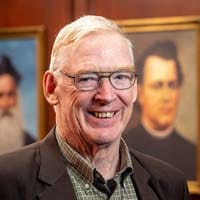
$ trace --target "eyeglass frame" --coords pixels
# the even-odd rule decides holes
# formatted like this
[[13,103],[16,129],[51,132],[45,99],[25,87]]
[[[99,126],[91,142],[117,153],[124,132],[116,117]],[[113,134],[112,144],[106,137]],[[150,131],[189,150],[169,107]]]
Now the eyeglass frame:
[[[135,71],[127,70],[122,70],[110,72],[94,72],[82,73],[75,75],[74,76],[69,74],[63,70],[59,70],[59,72],[65,76],[70,78],[74,80],[74,84],[77,89],[81,91],[91,91],[97,89],[99,86],[101,77],[102,78],[108,78],[110,83],[112,86],[114,88],[118,90],[125,90],[131,88],[135,83],[137,79],[138,75]],[[130,86],[126,88],[116,88],[113,84],[111,80],[111,76],[116,73],[118,73],[119,72],[127,72],[131,73],[134,77],[133,76],[134,80]],[[80,88],[77,86],[77,82],[76,80],[77,76],[81,75],[79,74],[97,74],[98,78],[97,84],[95,88],[91,89],[84,89]],[[109,74],[107,75],[99,75],[101,74]]]

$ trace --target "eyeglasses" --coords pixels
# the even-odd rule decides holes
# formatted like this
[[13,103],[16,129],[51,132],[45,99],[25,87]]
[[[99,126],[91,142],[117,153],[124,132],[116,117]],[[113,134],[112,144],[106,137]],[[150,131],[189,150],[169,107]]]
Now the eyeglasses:
[[70,78],[74,79],[74,85],[75,85],[77,89],[84,91],[89,91],[97,89],[99,87],[100,79],[103,78],[108,78],[111,84],[115,89],[122,90],[128,89],[134,85],[138,75],[135,72],[131,71],[125,71],[105,72],[99,72],[81,73],[74,76],[73,76],[67,73],[62,70],[60,70],[60,73]]

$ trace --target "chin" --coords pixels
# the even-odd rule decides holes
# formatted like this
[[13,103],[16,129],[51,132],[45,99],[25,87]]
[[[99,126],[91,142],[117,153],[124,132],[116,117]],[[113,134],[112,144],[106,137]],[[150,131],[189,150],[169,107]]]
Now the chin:
[[121,137],[121,133],[115,130],[120,130],[118,129],[112,130],[115,128],[94,128],[96,129],[91,129],[86,132],[88,133],[86,137],[89,138],[90,138],[90,140],[97,144],[107,144],[112,143],[117,140]]
[[116,142],[117,140],[118,142],[118,138],[100,138],[102,139],[97,138],[99,139],[94,139],[93,142],[95,145],[102,146],[108,146]]
[[157,128],[157,130],[165,130],[171,126],[171,123],[158,123]]

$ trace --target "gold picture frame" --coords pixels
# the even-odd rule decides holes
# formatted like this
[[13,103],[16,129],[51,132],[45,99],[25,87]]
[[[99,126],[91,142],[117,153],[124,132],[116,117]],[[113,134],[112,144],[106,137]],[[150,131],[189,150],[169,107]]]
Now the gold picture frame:
[[45,45],[46,44],[45,37],[45,26],[33,26],[31,27],[2,28],[0,28],[0,53],[5,55],[9,57],[14,65],[22,76],[22,81],[20,85],[21,94],[21,98],[24,118],[26,130],[37,140],[42,138],[45,134],[47,126],[46,116],[46,105],[45,100],[43,96],[42,85],[42,79],[43,73],[45,69],[46,55],[45,50],[46,52]]
[[[135,19],[121,20],[117,21],[118,24],[127,35],[133,44],[134,57],[137,59],[144,49],[156,41],[163,40],[173,40],[176,44],[180,51],[179,55],[181,62],[183,65],[184,80],[184,84],[181,95],[180,104],[178,111],[176,124],[179,129],[183,130],[188,133],[183,136],[189,139],[195,143],[197,156],[196,157],[196,163],[192,163],[196,166],[196,178],[193,180],[188,180],[189,190],[191,194],[200,194],[200,157],[199,153],[200,149],[200,123],[199,118],[200,108],[198,104],[200,96],[200,82],[199,75],[200,61],[199,57],[200,53],[200,16],[189,16],[187,17],[180,17],[158,18]],[[133,116],[128,126],[128,129],[133,129],[132,125],[134,122]],[[185,159],[191,155],[180,155]],[[175,148],[174,146],[169,148]]]

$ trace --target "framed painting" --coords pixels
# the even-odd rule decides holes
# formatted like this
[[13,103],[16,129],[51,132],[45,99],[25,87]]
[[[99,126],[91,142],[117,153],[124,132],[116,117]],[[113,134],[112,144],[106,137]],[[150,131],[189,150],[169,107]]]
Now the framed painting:
[[12,28],[0,28],[0,53],[1,57],[6,56],[20,75],[21,77],[21,81],[19,85],[19,101],[22,117],[23,123],[26,131],[36,140],[42,138],[44,135],[46,130],[45,109],[46,111],[45,101],[42,93],[42,75],[45,69],[45,30],[43,26],[33,26],[35,27]]
[[189,17],[157,18],[150,19],[126,20],[116,21],[127,35],[133,44],[133,48],[136,70],[138,74],[138,98],[134,107],[134,111],[124,136],[127,140],[130,146],[134,148],[166,161],[183,171],[188,181],[190,193],[200,193],[200,160],[199,149],[200,143],[199,136],[200,132],[199,121],[199,111],[200,113],[199,102],[200,83],[199,74],[200,62],[199,58],[200,50],[200,18],[195,16]]

